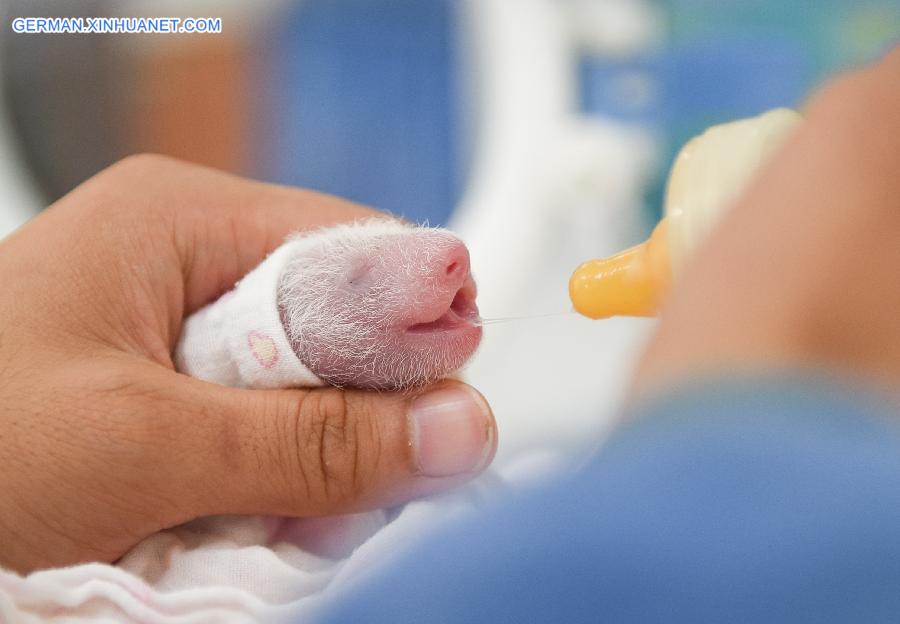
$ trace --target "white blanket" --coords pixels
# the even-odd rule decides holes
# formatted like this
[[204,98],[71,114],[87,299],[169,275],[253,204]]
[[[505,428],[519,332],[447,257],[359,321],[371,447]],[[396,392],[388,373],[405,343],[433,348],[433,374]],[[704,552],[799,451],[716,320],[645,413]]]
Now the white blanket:
[[[233,516],[206,519],[162,532],[141,543],[115,566],[91,564],[34,573],[26,578],[0,570],[0,622],[112,622],[133,621],[172,624],[219,622],[270,622],[314,619],[315,612],[359,579],[375,573],[401,551],[446,522],[486,504],[506,488],[497,471],[458,491],[405,505],[391,522],[373,523],[373,535],[354,535],[361,543],[349,557],[335,561],[314,556],[286,543],[266,546],[268,530],[261,518],[252,522]],[[509,467],[507,478],[517,481],[535,474],[546,474],[559,462],[551,456],[537,453],[528,460]]]

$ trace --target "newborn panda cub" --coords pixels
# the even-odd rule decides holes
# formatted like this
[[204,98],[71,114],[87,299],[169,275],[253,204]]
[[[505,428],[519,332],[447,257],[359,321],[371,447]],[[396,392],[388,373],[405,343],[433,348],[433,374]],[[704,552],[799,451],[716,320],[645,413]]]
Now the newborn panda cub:
[[225,385],[252,388],[313,387],[327,384],[367,389],[394,390],[425,384],[447,376],[462,366],[476,350],[482,335],[466,246],[447,230],[414,226],[389,219],[375,219],[294,235],[227,293],[186,320],[175,355],[177,369],[189,375]]
[[475,302],[476,290],[470,271],[468,250],[460,240],[447,231],[402,225],[395,221],[369,221],[361,224],[332,228],[306,240],[315,243],[291,259],[280,282],[278,302],[280,316],[294,352],[317,377],[333,385],[380,389],[397,389],[438,380],[461,367],[477,347],[482,334]]
[[[435,381],[457,371],[476,350],[482,335],[466,246],[447,230],[412,226],[388,219],[374,219],[295,235],[273,252],[230,291],[186,320],[175,353],[176,369],[194,377],[229,386],[251,388],[315,387],[329,384],[363,389],[398,390]],[[243,517],[239,521],[264,527],[266,545],[287,541],[315,554],[333,558],[344,557],[387,522],[386,512],[379,510],[360,514],[318,519]]]

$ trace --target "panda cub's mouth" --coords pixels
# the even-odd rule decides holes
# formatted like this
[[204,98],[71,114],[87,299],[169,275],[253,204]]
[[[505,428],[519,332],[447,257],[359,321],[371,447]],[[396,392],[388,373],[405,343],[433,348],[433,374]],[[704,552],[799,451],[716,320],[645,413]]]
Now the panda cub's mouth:
[[421,320],[408,326],[405,331],[412,334],[439,333],[457,330],[480,330],[480,321],[478,308],[476,302],[476,289],[474,281],[470,275],[466,275],[465,281],[455,292],[451,292],[452,298],[448,297],[438,298],[433,305],[419,314],[419,318],[433,317],[429,320]]

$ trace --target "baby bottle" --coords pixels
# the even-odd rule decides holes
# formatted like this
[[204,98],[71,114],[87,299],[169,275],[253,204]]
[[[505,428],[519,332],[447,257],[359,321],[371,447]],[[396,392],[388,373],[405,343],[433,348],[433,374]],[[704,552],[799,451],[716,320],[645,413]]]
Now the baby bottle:
[[715,126],[689,141],[678,154],[668,179],[663,218],[647,241],[608,258],[587,261],[576,269],[569,282],[570,297],[577,312],[594,319],[616,316],[650,316],[654,315],[672,280],[677,278],[688,257],[741,193],[754,174],[778,149],[802,119],[792,110],[781,108],[772,110],[755,117]]

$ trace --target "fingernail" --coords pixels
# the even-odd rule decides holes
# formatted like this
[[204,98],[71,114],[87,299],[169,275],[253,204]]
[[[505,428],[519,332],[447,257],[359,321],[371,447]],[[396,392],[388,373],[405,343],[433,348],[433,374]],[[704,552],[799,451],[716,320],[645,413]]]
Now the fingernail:
[[490,409],[482,397],[472,390],[464,386],[441,389],[418,397],[412,403],[410,414],[411,440],[416,464],[421,474],[431,477],[443,477],[478,471],[488,459],[493,449],[493,429]]

